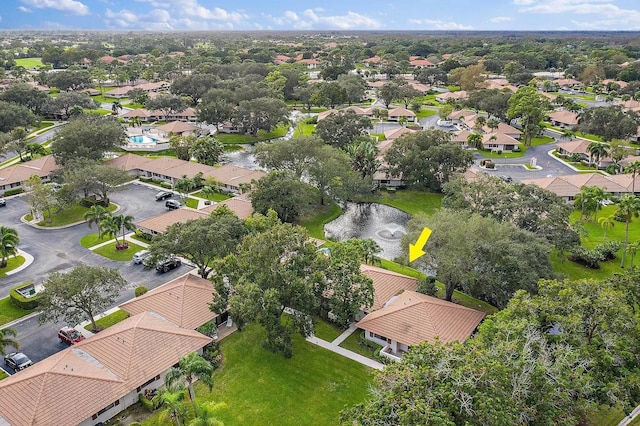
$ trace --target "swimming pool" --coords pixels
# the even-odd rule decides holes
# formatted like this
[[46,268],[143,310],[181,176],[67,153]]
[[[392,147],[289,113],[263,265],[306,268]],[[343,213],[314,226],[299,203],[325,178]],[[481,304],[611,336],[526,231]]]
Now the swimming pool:
[[146,135],[138,135],[134,136],[130,136],[128,140],[132,143],[157,143],[158,141],[157,139],[150,137]]

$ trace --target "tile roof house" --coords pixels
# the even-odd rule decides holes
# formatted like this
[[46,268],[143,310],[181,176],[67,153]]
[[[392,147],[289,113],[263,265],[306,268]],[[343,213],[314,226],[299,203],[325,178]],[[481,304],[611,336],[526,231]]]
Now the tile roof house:
[[167,228],[172,225],[178,223],[185,223],[191,220],[195,220],[205,218],[209,216],[209,213],[187,208],[179,208],[174,210],[170,210],[166,212],[140,221],[135,223],[136,227],[145,233],[153,235],[166,232]]
[[439,102],[441,103],[445,103],[450,100],[459,101],[465,100],[468,98],[468,94],[466,91],[460,90],[462,91],[451,92],[447,92],[438,94],[435,99]]
[[409,62],[410,67],[415,68],[434,68],[437,66],[433,63],[425,59],[414,59]]
[[319,121],[327,117],[332,114],[337,113],[338,113],[338,110],[334,109],[329,109],[329,110],[318,113],[317,117],[317,121]]
[[2,168],[0,171],[0,191],[4,191],[21,188],[31,176],[36,175],[40,177],[44,182],[48,181],[51,173],[61,167],[56,164],[54,157],[50,154],[36,159]]
[[[145,312],[129,318],[99,333],[57,353],[0,382],[0,425],[22,426],[43,425],[70,426],[92,426],[111,418],[138,401],[138,394],[147,389],[154,389],[162,386],[166,372],[184,356],[192,352],[199,351],[212,339],[190,329],[181,328],[154,312]],[[68,404],[72,404],[73,409],[68,409]]]
[[404,127],[400,127],[400,128],[389,129],[384,131],[385,138],[387,141],[394,140],[405,134],[414,133],[417,131],[415,130]]
[[562,176],[528,179],[523,180],[522,183],[535,185],[552,192],[562,198],[568,203],[572,202],[583,186],[597,186],[614,195],[619,195],[631,192],[631,186],[627,178],[622,178],[602,175],[598,173],[583,173],[582,174],[566,175]]
[[488,133],[483,135],[482,142],[484,149],[492,151],[512,152],[512,151],[519,146],[519,141],[512,137],[506,134],[502,133]]
[[548,114],[549,120],[553,126],[556,126],[562,128],[572,128],[578,124],[578,114],[567,110],[562,110],[560,111],[555,111]]
[[518,129],[508,124],[503,122],[499,122],[498,126],[495,130],[485,125],[482,129],[484,133],[499,133],[504,134],[518,140],[522,137],[522,132]]
[[254,211],[251,201],[240,197],[233,197],[211,205],[204,208],[199,211],[204,212],[211,213],[217,209],[221,206],[225,206],[234,213],[240,219],[244,219],[253,215]]
[[123,87],[118,87],[114,89],[104,93],[104,97],[114,98],[118,99],[127,97],[129,92],[135,88],[132,86],[121,86]]
[[417,293],[417,279],[368,265],[361,265],[361,271],[372,279],[374,288],[374,303],[366,315],[356,325],[365,331],[365,338],[383,346],[381,354],[393,360],[398,360],[410,347],[425,341],[433,342],[437,336],[443,342],[458,341],[462,342],[470,336],[484,317],[484,313],[433,297]]
[[153,311],[180,327],[188,329],[195,329],[219,316],[209,309],[209,303],[213,300],[214,288],[212,282],[191,273],[187,273],[156,288],[140,296],[121,304],[120,308],[133,316],[148,311]]
[[186,122],[180,121],[173,121],[157,127],[156,128],[158,131],[167,135],[171,134],[180,135],[194,134],[201,130],[198,126]]
[[412,111],[405,108],[396,108],[388,110],[388,121],[400,121],[401,118],[404,117],[410,122],[414,122],[416,119],[416,114]]
[[582,160],[588,161],[590,156],[588,151],[588,147],[592,142],[587,140],[581,139],[575,139],[573,140],[560,142],[556,144],[559,155],[569,155],[576,154],[580,155]]

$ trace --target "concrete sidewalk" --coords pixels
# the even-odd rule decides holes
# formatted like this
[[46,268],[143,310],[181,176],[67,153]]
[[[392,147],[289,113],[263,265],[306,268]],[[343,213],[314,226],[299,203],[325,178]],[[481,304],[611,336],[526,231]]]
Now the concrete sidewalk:
[[309,342],[329,350],[340,355],[353,360],[374,369],[379,370],[384,370],[385,365],[376,361],[363,356],[356,353],[343,348],[339,346],[333,342],[328,342],[324,340],[318,338],[314,336],[311,336],[306,339]]

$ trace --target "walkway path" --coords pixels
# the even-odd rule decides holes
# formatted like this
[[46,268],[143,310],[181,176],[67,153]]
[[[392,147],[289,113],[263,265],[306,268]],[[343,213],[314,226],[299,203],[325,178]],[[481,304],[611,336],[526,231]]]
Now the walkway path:
[[625,426],[631,423],[634,419],[640,415],[640,406],[637,406],[631,413],[622,420],[619,422],[617,426]]
[[319,338],[315,336],[307,337],[307,341],[314,344],[329,350],[340,355],[353,360],[376,370],[383,370],[385,366],[384,364],[338,346],[355,331],[358,329],[352,323],[349,328],[339,336],[331,342]]
[[32,255],[20,249],[17,249],[17,255],[20,256],[24,257],[25,260],[22,265],[6,273],[6,275],[11,275],[21,271],[26,268],[33,263],[34,259]]

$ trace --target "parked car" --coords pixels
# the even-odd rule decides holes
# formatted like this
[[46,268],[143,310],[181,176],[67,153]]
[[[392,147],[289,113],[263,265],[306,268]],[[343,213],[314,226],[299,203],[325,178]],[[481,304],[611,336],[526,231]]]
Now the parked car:
[[6,199],[2,198],[0,198],[0,207],[5,207],[6,205]]
[[150,251],[148,250],[142,250],[137,252],[133,255],[133,256],[132,260],[134,264],[140,264],[144,262],[146,258],[150,257]]
[[66,343],[72,345],[81,341],[86,338],[77,330],[73,328],[69,327],[62,327],[58,332],[58,337],[62,343]]
[[8,354],[4,357],[4,361],[6,365],[10,367],[16,372],[25,369],[33,364],[31,360],[27,356],[21,352],[14,352]]
[[167,200],[165,203],[165,207],[170,210],[179,209],[182,205],[179,201],[175,200]]
[[167,258],[159,261],[158,261],[156,265],[156,270],[163,273],[167,272],[180,266],[181,264],[181,260],[175,256],[171,256]]
[[167,199],[172,197],[173,195],[173,193],[168,191],[160,191],[162,192],[158,192],[155,196],[156,201],[159,201]]
[[499,177],[505,182],[509,183],[512,182],[512,177],[507,175],[500,175]]

